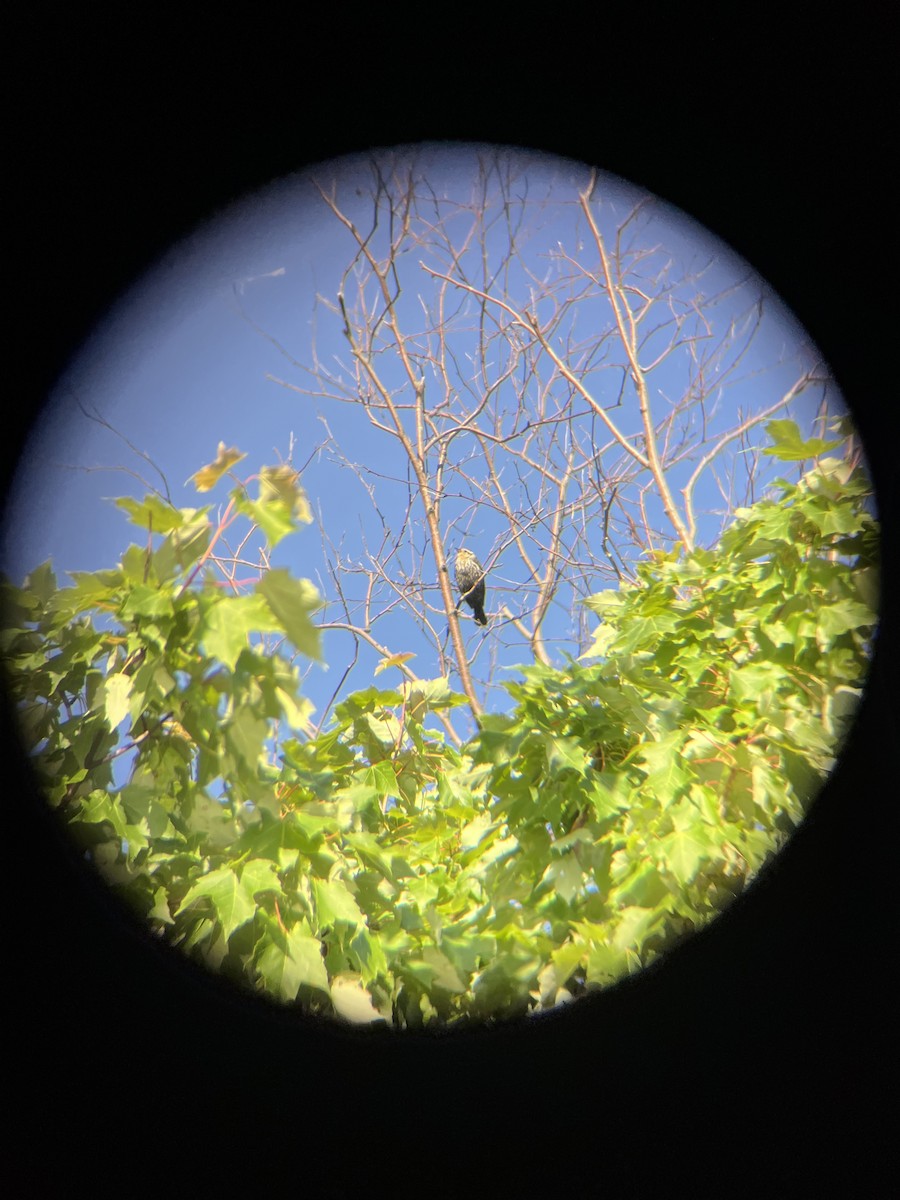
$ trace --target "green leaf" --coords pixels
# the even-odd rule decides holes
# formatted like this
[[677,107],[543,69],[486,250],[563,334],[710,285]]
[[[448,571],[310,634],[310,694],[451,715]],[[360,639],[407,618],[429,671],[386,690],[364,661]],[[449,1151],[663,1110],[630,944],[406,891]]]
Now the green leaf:
[[218,444],[216,459],[198,470],[190,479],[194,484],[197,491],[202,493],[211,490],[223,475],[247,456],[235,447],[227,448],[222,440]]
[[583,660],[598,657],[604,657],[608,654],[618,635],[618,630],[609,623],[602,623],[595,629],[591,645],[580,657]]
[[633,801],[633,789],[628,779],[622,772],[603,771],[593,774],[590,778],[590,787],[588,798],[598,819],[614,818],[617,814],[628,809]]
[[179,912],[204,899],[210,902],[221,925],[226,939],[239,927],[254,916],[256,906],[234,871],[227,866],[211,871],[202,877],[184,896]]
[[757,662],[733,669],[729,673],[730,689],[734,701],[740,704],[760,701],[764,696],[773,694],[778,690],[785,678],[783,669],[775,663],[767,662]]
[[129,710],[129,702],[133,685],[130,678],[122,674],[108,676],[101,688],[102,704],[104,708],[107,721],[111,729],[116,729],[128,714]]
[[257,585],[257,590],[264,598],[284,631],[299,651],[314,660],[320,657],[319,632],[308,616],[321,607],[321,599],[317,590],[308,580],[294,580],[286,569],[275,568],[268,571]]
[[692,779],[692,774],[687,768],[683,757],[684,733],[679,729],[655,742],[644,742],[640,747],[639,760],[646,764],[648,771],[648,786],[664,805],[682,791]]
[[398,795],[398,782],[395,770],[391,763],[382,760],[358,773],[363,786],[371,789],[382,804],[387,800]]
[[839,635],[852,630],[870,630],[875,626],[877,619],[876,615],[867,605],[851,599],[843,599],[824,606],[819,610],[817,618],[817,637],[821,645],[828,647]]
[[434,946],[426,946],[422,952],[422,960],[433,969],[432,984],[451,992],[462,993],[466,991],[466,986],[456,969],[445,954]]
[[347,845],[358,853],[362,862],[378,871],[387,879],[393,879],[391,862],[373,834],[365,832],[347,833],[344,839]]
[[22,592],[29,593],[43,606],[52,600],[56,594],[58,589],[57,581],[49,559],[28,574],[24,581]]
[[306,492],[300,484],[300,474],[287,464],[280,464],[275,467],[262,467],[259,479],[259,500],[264,503],[279,502],[288,508],[296,521],[309,525],[313,519],[313,515]]
[[548,736],[546,740],[546,749],[548,765],[552,775],[567,769],[572,769],[580,774],[584,772],[586,763],[586,757],[584,748],[579,739]]
[[191,792],[190,802],[185,804],[183,818],[190,833],[202,836],[204,846],[210,850],[219,850],[231,845],[236,841],[238,831],[231,814],[227,808],[200,789]]
[[115,500],[116,506],[127,513],[132,524],[157,534],[166,534],[182,525],[185,515],[161,497],[153,494],[147,494],[141,503],[130,497],[120,497]]
[[766,431],[775,445],[763,449],[763,454],[787,461],[800,461],[818,456],[840,445],[841,440],[827,441],[818,437],[803,441],[799,428],[794,420],[772,420],[766,424]]
[[205,554],[210,544],[211,536],[211,528],[208,509],[181,509],[184,520],[183,524],[172,532],[157,552],[157,570],[160,581],[175,577],[175,565],[183,571]]
[[265,467],[259,474],[259,499],[253,502],[242,490],[232,494],[236,509],[243,513],[261,529],[270,547],[274,547],[286,536],[295,531],[300,523],[309,524],[312,520],[312,513],[306,493],[299,484],[299,474],[286,464],[275,467]]
[[157,921],[170,926],[174,925],[174,921],[171,914],[168,902],[168,896],[165,888],[160,887],[155,890],[153,907],[148,911],[147,916],[148,921]]
[[552,952],[551,959],[555,967],[557,981],[563,987],[577,968],[586,960],[586,949],[584,945],[573,942],[567,942]]
[[298,697],[293,693],[282,687],[278,687],[275,692],[287,722],[292,729],[304,732],[309,732],[311,717],[316,708],[309,700],[303,697]]
[[441,948],[457,969],[468,977],[483,963],[490,962],[497,954],[497,945],[495,937],[461,931],[456,934],[444,929],[441,941]]
[[613,936],[613,946],[621,951],[631,950],[638,953],[647,937],[664,919],[664,914],[657,910],[634,906],[629,906],[620,910],[618,925]]
[[114,797],[106,792],[93,791],[83,804],[78,816],[79,823],[95,824],[100,825],[108,822],[116,834],[120,838],[125,836],[125,820],[124,813]]
[[575,855],[571,853],[552,861],[548,866],[543,877],[543,881],[551,885],[567,904],[571,904],[584,882],[582,870]]
[[257,595],[242,596],[218,596],[207,602],[198,636],[208,655],[224,664],[232,671],[236,668],[238,657],[249,647],[251,635],[255,633],[280,631],[280,626],[265,601]]
[[168,591],[143,585],[133,586],[121,609],[122,616],[126,618],[140,617],[147,618],[172,617],[173,613],[173,597]]
[[378,716],[367,712],[358,717],[354,724],[357,743],[369,747],[373,741],[381,747],[389,748],[395,746],[400,740],[402,732],[400,722],[393,713],[385,712]]
[[243,889],[248,896],[255,899],[259,893],[271,891],[282,893],[282,887],[274,862],[264,859],[253,859],[244,864],[240,870],[240,881]]
[[647,862],[642,858],[633,860],[626,850],[613,854],[612,875],[616,885],[610,890],[610,901],[622,906],[636,906],[649,908],[657,904],[667,896],[668,891],[655,863]]
[[706,838],[691,830],[675,830],[658,841],[656,851],[656,861],[670,870],[680,885],[684,887],[693,882],[709,852],[709,844]]
[[331,881],[312,879],[312,885],[319,928],[330,926],[343,922],[356,927],[365,925],[365,917],[344,884],[337,880]]
[[271,939],[258,955],[256,966],[270,992],[287,1001],[294,1001],[301,985],[312,987],[326,993],[330,992],[328,977],[322,954],[322,944],[319,939],[302,933],[295,929]]
[[380,939],[364,927],[360,927],[348,944],[348,948],[360,971],[363,983],[368,983],[380,976],[387,976],[388,969],[385,954]]
[[370,783],[355,782],[333,793],[335,800],[348,805],[353,812],[361,812],[381,799],[381,794],[378,788]]
[[248,771],[255,771],[256,765],[263,751],[265,741],[270,732],[268,722],[251,707],[242,707],[237,710],[228,722],[224,725],[223,730],[229,749]]
[[493,822],[488,814],[482,812],[472,820],[459,832],[459,848],[464,852],[471,850],[481,843],[488,834],[497,830],[500,826],[500,822]]

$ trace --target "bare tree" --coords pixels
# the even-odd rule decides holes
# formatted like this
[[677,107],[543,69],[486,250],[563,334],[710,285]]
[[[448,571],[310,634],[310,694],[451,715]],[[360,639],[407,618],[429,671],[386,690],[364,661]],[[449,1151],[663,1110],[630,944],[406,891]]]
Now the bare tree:
[[[376,156],[362,176],[315,179],[321,202],[346,235],[347,261],[335,290],[318,296],[316,319],[322,329],[339,324],[344,353],[320,358],[321,330],[299,354],[282,347],[300,377],[269,377],[320,405],[321,454],[361,483],[371,511],[355,530],[338,533],[327,510],[321,516],[329,605],[323,628],[344,631],[353,641],[350,666],[365,645],[417,678],[402,651],[415,652],[420,672],[458,679],[476,722],[505,667],[530,659],[545,663],[585,650],[592,624],[580,601],[602,588],[633,579],[636,560],[651,550],[713,542],[735,507],[751,501],[767,481],[762,424],[773,416],[793,415],[808,426],[827,409],[831,383],[823,364],[790,331],[776,344],[766,326],[765,285],[649,197],[631,195],[613,180],[573,168],[534,180],[533,161],[503,152],[476,156],[468,173],[442,185],[410,155]],[[475,550],[487,573],[487,630],[460,616],[452,576],[452,551],[464,544]]]

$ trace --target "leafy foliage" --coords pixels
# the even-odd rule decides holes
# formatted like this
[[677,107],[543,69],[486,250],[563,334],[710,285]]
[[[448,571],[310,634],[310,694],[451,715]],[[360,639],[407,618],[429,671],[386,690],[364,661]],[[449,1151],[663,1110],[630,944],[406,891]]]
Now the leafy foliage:
[[[23,731],[44,791],[90,860],[161,937],[240,984],[313,1013],[404,1027],[541,1010],[637,970],[716,914],[764,864],[800,819],[828,772],[859,697],[876,622],[878,541],[865,475],[837,458],[821,458],[796,484],[781,480],[779,494],[738,511],[716,550],[658,552],[638,569],[638,584],[595,595],[588,603],[600,619],[590,652],[560,668],[530,665],[509,688],[513,710],[485,716],[474,739],[459,748],[443,737],[438,718],[463,700],[442,678],[356,692],[337,706],[331,727],[312,737],[295,654],[319,656],[315,588],[281,570],[267,571],[249,590],[228,592],[207,568],[218,533],[208,510],[175,509],[156,497],[118,502],[148,540],[128,548],[118,565],[59,586],[48,562],[18,587],[4,582],[2,654]],[[261,474],[258,500],[237,487],[227,512],[251,519],[272,544],[308,519],[309,507],[294,475],[279,467]],[[833,445],[803,443],[792,422],[772,423],[773,452],[795,462]],[[197,475],[205,490],[238,459],[230,450]]]

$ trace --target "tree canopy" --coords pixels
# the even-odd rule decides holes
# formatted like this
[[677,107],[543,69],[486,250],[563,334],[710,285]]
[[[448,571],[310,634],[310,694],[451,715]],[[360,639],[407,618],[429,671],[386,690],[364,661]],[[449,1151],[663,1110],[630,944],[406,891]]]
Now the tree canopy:
[[779,479],[762,499],[738,508],[713,549],[678,542],[669,550],[648,550],[616,588],[587,596],[592,636],[583,653],[554,664],[535,656],[506,687],[507,711],[478,712],[475,734],[460,740],[448,718],[471,698],[454,689],[447,673],[426,679],[405,676],[403,654],[383,656],[370,685],[340,698],[326,727],[316,729],[302,686],[303,663],[323,656],[318,589],[277,566],[241,579],[241,552],[223,552],[225,530],[255,531],[271,549],[312,521],[311,505],[295,471],[285,464],[239,479],[240,452],[226,448],[193,478],[200,495],[233,482],[225,509],[178,508],[157,494],[116,502],[141,535],[112,566],[60,585],[49,562],[2,588],[2,660],[23,736],[44,793],[89,860],[157,935],[241,986],[313,1013],[404,1028],[540,1012],[642,968],[717,914],[752,879],[800,821],[833,764],[863,687],[877,619],[878,539],[867,476],[847,447],[847,427],[833,423],[824,437],[805,440],[795,422],[768,422],[769,458],[808,465],[797,480]]

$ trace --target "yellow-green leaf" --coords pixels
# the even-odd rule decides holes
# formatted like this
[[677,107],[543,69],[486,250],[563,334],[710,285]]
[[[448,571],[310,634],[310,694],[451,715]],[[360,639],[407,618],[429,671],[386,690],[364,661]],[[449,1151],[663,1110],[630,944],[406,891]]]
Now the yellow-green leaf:
[[207,464],[190,477],[197,491],[202,493],[211,490],[223,475],[246,456],[235,447],[226,447],[224,442],[220,441],[218,445],[216,459],[211,463]]

